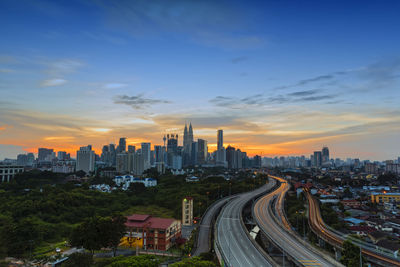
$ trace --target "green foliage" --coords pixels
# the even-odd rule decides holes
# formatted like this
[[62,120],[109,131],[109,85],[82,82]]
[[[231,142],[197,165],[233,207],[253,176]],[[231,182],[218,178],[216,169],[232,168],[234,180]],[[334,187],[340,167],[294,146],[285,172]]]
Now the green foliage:
[[[351,241],[347,240],[343,242],[342,252],[342,256],[340,260],[340,262],[346,266],[347,267],[359,267],[360,265],[360,248],[352,243]],[[362,258],[362,263],[366,262],[364,258]],[[363,266],[367,266],[364,263]]]
[[200,257],[193,257],[189,258],[186,258],[179,262],[174,263],[168,266],[175,267],[184,267],[188,266],[193,267],[215,267],[217,266],[214,262],[210,261],[204,260]]
[[[227,181],[220,177],[211,177],[196,183],[187,183],[184,176],[163,175],[158,178],[158,186],[149,188],[134,186],[125,192],[120,190],[109,193],[105,193],[89,189],[89,183],[78,185],[71,183],[65,183],[65,175],[39,171],[35,170],[16,175],[16,177],[11,183],[0,183],[0,256],[11,256],[22,257],[35,256],[35,248],[40,247],[44,244],[58,242],[71,236],[71,231],[83,222],[95,217],[107,217],[117,212],[126,215],[134,213],[151,214],[155,216],[181,218],[181,202],[183,197],[191,195],[194,199],[194,216],[201,216],[209,205],[214,201],[229,194],[233,194],[253,189],[265,183],[266,177],[258,175],[254,179],[251,172],[243,173],[244,179]],[[84,235],[84,227],[81,235],[75,235],[75,240]],[[91,182],[95,181],[104,178],[95,177]],[[93,249],[95,245],[86,244]]]
[[160,258],[150,255],[139,255],[141,256],[121,257],[123,256],[116,257],[114,261],[108,265],[105,266],[108,267],[156,267],[162,262]]
[[71,238],[71,245],[76,246],[82,246],[87,249],[93,252],[99,249],[104,247],[108,247],[113,248],[114,254],[115,255],[116,248],[117,248],[121,238],[123,237],[126,231],[125,223],[127,218],[118,214],[112,218],[108,217],[100,217],[96,216],[91,218],[86,219],[83,223],[79,225],[72,231]]
[[93,255],[89,253],[74,253],[68,256],[68,260],[66,262],[62,263],[61,267],[87,267],[92,265],[93,263]]

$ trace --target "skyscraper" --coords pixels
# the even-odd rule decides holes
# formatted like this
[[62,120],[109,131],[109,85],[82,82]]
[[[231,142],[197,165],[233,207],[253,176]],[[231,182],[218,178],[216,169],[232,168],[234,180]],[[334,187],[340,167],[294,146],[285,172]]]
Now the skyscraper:
[[322,163],[325,163],[329,161],[329,151],[328,147],[324,146],[322,149]]
[[191,123],[190,123],[189,127],[189,131],[187,125],[185,122],[184,134],[183,141],[183,154],[182,152],[183,164],[185,165],[189,165],[191,162],[191,155],[193,139],[193,131]]
[[146,170],[150,168],[151,166],[151,143],[141,143],[141,153],[143,158],[144,166],[144,170]]
[[91,145],[89,145],[85,147],[80,147],[80,149],[77,153],[76,167],[76,171],[80,171],[81,170],[88,174],[94,171],[95,158],[95,154],[91,147]]
[[321,167],[322,163],[322,152],[320,151],[315,151],[314,154],[314,166],[317,167]]
[[126,150],[126,139],[127,138],[123,137],[119,139],[119,144],[117,149],[119,153],[127,151]]
[[202,139],[198,139],[198,156],[197,161],[198,159],[198,164],[206,164],[207,160],[208,150],[207,141]]
[[223,148],[223,130],[218,130],[217,135],[217,150],[221,150],[219,149]]

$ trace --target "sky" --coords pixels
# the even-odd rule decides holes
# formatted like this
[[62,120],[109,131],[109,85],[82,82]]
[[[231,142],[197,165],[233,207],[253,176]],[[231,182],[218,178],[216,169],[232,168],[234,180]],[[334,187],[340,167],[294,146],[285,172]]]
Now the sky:
[[47,147],[74,153],[80,147],[91,143],[98,153],[104,144],[117,143],[120,137],[127,137],[127,144],[137,145],[145,141],[160,145],[165,133],[177,133],[182,135],[185,122],[193,124],[195,138],[207,139],[210,152],[216,148],[216,129],[224,129],[224,142],[246,151],[251,155],[309,155],[327,145],[333,157],[353,157],[375,160],[395,159],[400,155],[400,1],[248,1],[142,0],[128,1],[86,0],[51,1],[3,0],[0,4],[0,158],[15,158],[18,153],[37,152],[37,147]]

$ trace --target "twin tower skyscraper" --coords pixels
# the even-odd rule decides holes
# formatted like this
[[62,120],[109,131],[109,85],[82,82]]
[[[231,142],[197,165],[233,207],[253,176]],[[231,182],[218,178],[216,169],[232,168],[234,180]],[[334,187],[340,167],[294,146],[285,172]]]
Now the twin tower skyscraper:
[[189,130],[188,128],[186,122],[185,124],[183,140],[183,146],[184,152],[189,154],[190,155],[191,155],[192,145],[194,141],[192,124],[190,122],[189,126]]

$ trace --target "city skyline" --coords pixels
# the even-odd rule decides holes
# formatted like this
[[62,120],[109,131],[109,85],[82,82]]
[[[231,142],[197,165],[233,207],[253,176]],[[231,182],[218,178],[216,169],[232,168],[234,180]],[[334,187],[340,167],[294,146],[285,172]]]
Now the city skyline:
[[127,145],[143,143],[161,144],[164,133],[177,133],[182,136],[184,123],[191,121],[195,127],[195,137],[207,140],[211,151],[216,148],[216,129],[224,129],[224,142],[253,155],[309,155],[326,145],[339,158],[354,157],[373,160],[395,159],[399,154],[400,110],[398,104],[400,97],[400,38],[397,27],[400,23],[397,13],[400,3],[396,1],[374,2],[364,0],[362,5],[346,1],[295,3],[283,1],[278,3],[257,3],[251,6],[242,1],[201,1],[168,1],[109,2],[100,1],[1,1],[0,6],[0,34],[7,37],[0,44],[0,159],[27,152],[36,152],[39,146],[75,154],[79,147],[91,144],[98,154],[103,144],[116,143],[120,137],[125,136]]

